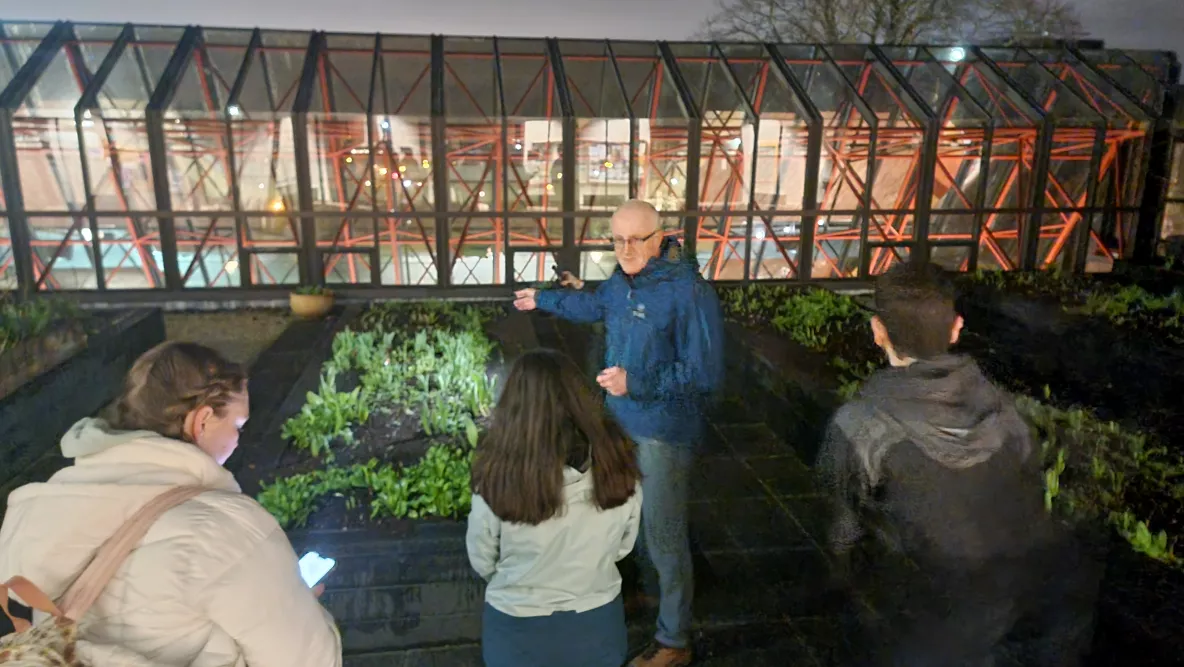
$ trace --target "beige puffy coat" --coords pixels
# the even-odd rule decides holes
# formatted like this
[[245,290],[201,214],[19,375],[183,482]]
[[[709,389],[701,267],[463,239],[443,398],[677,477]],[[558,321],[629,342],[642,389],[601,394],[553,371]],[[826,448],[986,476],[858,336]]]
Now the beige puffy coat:
[[56,600],[82,570],[104,540],[141,506],[170,487],[194,483],[214,489],[163,514],[81,622],[80,656],[93,667],[127,666],[129,650],[156,667],[334,667],[342,665],[340,638],[334,622],[299,576],[296,554],[276,521],[251,498],[242,494],[233,476],[195,446],[147,432],[115,432],[99,419],[86,419],[75,425],[62,441],[63,454],[76,462],[44,483],[26,485],[11,493],[0,533],[0,582],[14,575],[25,576]]

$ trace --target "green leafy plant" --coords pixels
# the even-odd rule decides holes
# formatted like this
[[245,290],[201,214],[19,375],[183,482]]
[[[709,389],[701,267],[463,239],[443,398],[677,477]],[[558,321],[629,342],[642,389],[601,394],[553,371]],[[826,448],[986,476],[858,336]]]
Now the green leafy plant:
[[21,301],[6,296],[0,299],[0,353],[24,341],[42,336],[61,323],[80,319],[83,313],[76,305],[59,299],[43,298]]
[[328,296],[333,294],[332,290],[323,286],[310,285],[306,286],[300,286],[293,290],[293,293],[300,295],[319,296]]
[[[353,428],[367,421],[372,411],[381,411],[396,421],[415,415],[424,434],[434,440],[421,461],[409,467],[378,466],[373,462],[309,472],[272,482],[260,495],[260,500],[284,526],[302,526],[326,497],[344,494],[350,507],[368,501],[372,517],[419,518],[435,516],[456,518],[467,512],[470,502],[469,478],[472,453],[480,438],[479,420],[489,415],[494,403],[495,381],[487,371],[495,348],[483,332],[486,323],[496,310],[438,302],[376,304],[359,319],[360,328],[344,330],[335,337],[330,358],[323,365],[320,390],[309,394],[301,412],[284,424],[283,435],[295,445],[332,464],[335,444],[354,444]],[[338,378],[358,378],[352,391],[338,391]]]
[[306,402],[298,414],[285,422],[281,432],[282,437],[292,441],[295,446],[308,451],[313,457],[332,456],[331,446],[334,441],[339,439],[348,445],[354,442],[353,426],[368,421],[370,414],[369,395],[363,392],[362,386],[348,392],[338,391],[336,387],[336,374],[322,375],[319,392],[308,392]]

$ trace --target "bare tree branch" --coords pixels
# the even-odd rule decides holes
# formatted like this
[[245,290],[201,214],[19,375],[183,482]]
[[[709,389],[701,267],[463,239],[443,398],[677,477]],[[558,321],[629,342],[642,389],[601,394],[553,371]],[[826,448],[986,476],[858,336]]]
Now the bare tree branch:
[[1052,39],[1076,39],[1086,35],[1078,17],[1068,0],[718,0],[716,13],[704,23],[698,36],[723,41],[751,41],[825,43],[863,42],[889,44],[928,43],[947,43],[982,39],[995,43],[1029,44]]

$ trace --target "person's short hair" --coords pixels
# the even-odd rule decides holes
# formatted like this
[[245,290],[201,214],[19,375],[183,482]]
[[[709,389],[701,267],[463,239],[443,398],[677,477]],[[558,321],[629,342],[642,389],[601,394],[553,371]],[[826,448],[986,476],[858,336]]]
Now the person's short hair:
[[557,515],[565,508],[563,467],[585,469],[590,465],[593,484],[593,501],[601,510],[622,506],[633,494],[640,477],[633,444],[614,420],[609,416],[586,378],[571,360],[556,351],[538,350],[525,353],[514,363],[493,414],[492,424],[478,445],[472,468],[472,490],[483,498],[495,515],[505,522],[536,525]]
[[138,358],[127,375],[123,392],[117,401],[110,422],[112,427],[121,430],[146,430],[171,438],[182,439],[186,416],[192,411],[201,407],[210,407],[219,416],[233,398],[247,389],[247,374],[240,365],[229,361],[213,349],[191,342],[166,342],[151,349]]
[[947,353],[950,347],[951,332],[957,317],[953,285],[941,267],[930,262],[902,262],[874,279],[874,311],[881,321],[898,356],[917,359],[928,359]]

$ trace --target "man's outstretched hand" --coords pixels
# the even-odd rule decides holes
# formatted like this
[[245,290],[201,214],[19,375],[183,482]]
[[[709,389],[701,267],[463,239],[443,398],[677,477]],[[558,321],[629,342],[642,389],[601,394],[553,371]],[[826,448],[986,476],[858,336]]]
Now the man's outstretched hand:
[[563,271],[561,275],[561,280],[560,282],[561,286],[573,288],[580,291],[584,285],[584,281],[575,276],[569,271]]
[[518,310],[523,311],[530,311],[536,309],[537,305],[536,300],[536,290],[531,288],[515,291],[514,307]]
[[618,367],[612,367],[602,371],[597,377],[597,382],[608,393],[613,396],[624,396],[627,392],[627,374],[624,368]]

